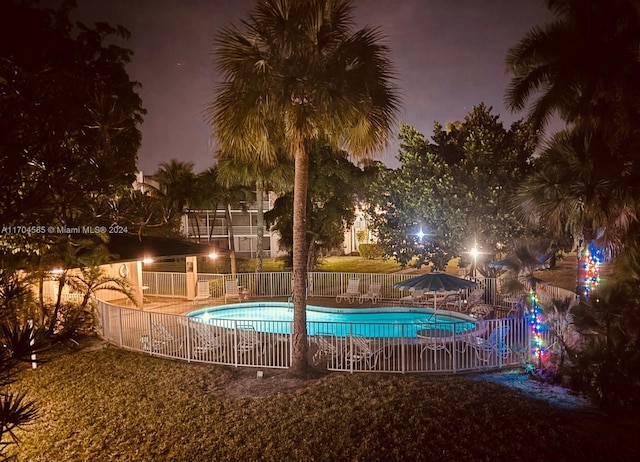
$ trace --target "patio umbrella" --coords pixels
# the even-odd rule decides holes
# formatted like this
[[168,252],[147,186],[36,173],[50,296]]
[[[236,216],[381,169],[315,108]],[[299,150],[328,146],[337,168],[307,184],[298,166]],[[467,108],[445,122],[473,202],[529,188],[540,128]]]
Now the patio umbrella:
[[423,290],[431,292],[446,291],[453,291],[477,287],[475,282],[452,275],[445,273],[437,272],[433,272],[420,275],[394,284],[394,288],[402,290]]
[[508,260],[504,259],[503,260],[499,260],[497,261],[491,262],[487,265],[489,268],[502,270],[503,269],[508,269],[512,266]]
[[475,282],[445,273],[434,272],[420,275],[394,284],[394,288],[402,290],[421,290],[434,293],[433,301],[434,309],[437,309],[437,299],[436,292],[455,291],[477,287]]

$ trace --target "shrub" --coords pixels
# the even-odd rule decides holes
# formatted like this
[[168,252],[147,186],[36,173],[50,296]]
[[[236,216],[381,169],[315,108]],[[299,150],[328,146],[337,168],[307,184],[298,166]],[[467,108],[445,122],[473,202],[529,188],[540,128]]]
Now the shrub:
[[576,353],[575,367],[570,367],[568,371],[575,383],[582,384],[583,388],[598,405],[611,411],[636,412],[640,409],[640,382],[637,377],[640,366],[640,306],[638,289],[635,284],[613,283],[599,288],[597,295],[583,301],[572,310],[575,325],[585,338],[584,347]]
[[367,259],[372,259],[370,260],[382,258],[384,255],[384,250],[380,245],[376,244],[359,244],[359,252],[361,257]]

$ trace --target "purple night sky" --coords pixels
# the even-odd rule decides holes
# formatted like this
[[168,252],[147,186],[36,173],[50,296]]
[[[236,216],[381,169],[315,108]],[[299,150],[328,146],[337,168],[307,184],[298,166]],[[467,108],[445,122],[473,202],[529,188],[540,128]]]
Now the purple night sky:
[[[464,118],[474,105],[486,102],[507,126],[525,114],[512,114],[503,106],[504,93],[509,80],[505,67],[506,52],[532,27],[549,21],[551,17],[541,0],[356,0],[356,20],[359,27],[370,25],[379,27],[386,36],[398,77],[398,85],[404,97],[400,120],[414,126],[426,136],[431,136],[434,120],[443,123]],[[143,137],[138,164],[139,169],[148,174],[155,172],[159,164],[174,158],[195,163],[196,173],[212,166],[215,147],[210,140],[210,131],[203,115],[204,108],[213,98],[217,80],[212,54],[212,39],[221,28],[245,19],[255,0],[77,0],[78,6],[71,18],[92,25],[97,21],[124,25],[132,34],[130,41],[120,44],[135,51],[128,69],[131,78],[141,83],[140,95],[148,112],[141,128]],[[379,159],[396,168],[397,141],[393,138],[386,152],[380,154]]]

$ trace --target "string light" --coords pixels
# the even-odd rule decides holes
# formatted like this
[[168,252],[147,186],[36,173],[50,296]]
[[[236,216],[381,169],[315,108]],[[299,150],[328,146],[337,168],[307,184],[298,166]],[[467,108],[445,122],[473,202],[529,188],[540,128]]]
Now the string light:
[[546,326],[543,321],[543,316],[544,312],[538,302],[536,294],[532,291],[531,291],[529,296],[531,304],[531,309],[529,319],[531,334],[531,352],[534,357],[538,358],[539,365],[541,365],[542,359],[548,352],[545,345],[542,333],[546,330]]
[[587,299],[597,287],[600,281],[600,267],[603,261],[603,250],[597,247],[592,243],[584,252],[584,262],[582,266],[583,272],[583,276],[584,294]]

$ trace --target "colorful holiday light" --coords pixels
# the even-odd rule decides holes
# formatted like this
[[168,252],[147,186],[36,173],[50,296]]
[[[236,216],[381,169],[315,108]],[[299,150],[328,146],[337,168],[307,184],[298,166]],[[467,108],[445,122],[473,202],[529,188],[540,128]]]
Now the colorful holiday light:
[[531,307],[530,315],[531,341],[532,355],[538,358],[539,365],[541,365],[542,357],[548,352],[544,345],[544,341],[542,333],[546,328],[542,318],[544,312],[538,303],[538,299],[533,291],[531,291],[529,297],[530,297]]
[[600,281],[599,270],[600,272],[600,266],[603,261],[603,253],[602,249],[598,248],[592,243],[584,252],[584,262],[582,266],[584,274],[583,276],[584,292],[585,297],[588,298],[592,292],[596,289],[598,284]]

